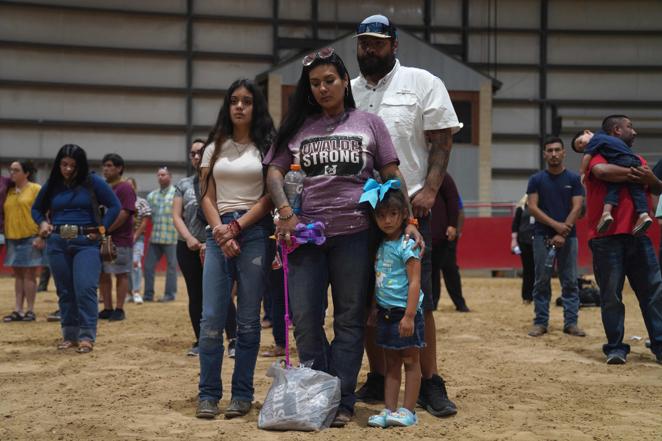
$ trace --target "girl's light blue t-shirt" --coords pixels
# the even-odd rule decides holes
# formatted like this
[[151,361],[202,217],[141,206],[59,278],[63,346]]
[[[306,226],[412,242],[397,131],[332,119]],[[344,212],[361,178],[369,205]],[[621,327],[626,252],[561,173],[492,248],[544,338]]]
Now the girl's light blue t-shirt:
[[[410,239],[405,243],[403,235],[399,239],[392,241],[383,241],[378,250],[375,266],[376,278],[376,300],[378,305],[384,308],[406,308],[407,304],[409,283],[406,267],[407,261],[412,258],[416,259],[420,259],[420,250],[414,250],[415,242]],[[423,291],[419,290],[418,310],[420,309],[423,298]]]

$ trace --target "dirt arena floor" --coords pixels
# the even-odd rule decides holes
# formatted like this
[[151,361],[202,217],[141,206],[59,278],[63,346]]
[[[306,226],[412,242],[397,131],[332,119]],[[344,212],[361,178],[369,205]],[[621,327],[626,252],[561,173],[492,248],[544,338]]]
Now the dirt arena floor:
[[[521,304],[518,279],[465,278],[464,287],[471,314],[456,313],[446,296],[435,316],[438,326],[439,366],[460,412],[454,417],[439,420],[420,410],[418,427],[383,430],[366,427],[367,418],[381,407],[358,403],[355,420],[344,429],[328,429],[318,433],[270,432],[257,430],[258,411],[253,409],[247,417],[233,420],[199,420],[194,417],[198,376],[198,360],[185,355],[193,339],[187,314],[184,284],[180,277],[178,300],[168,304],[126,305],[126,322],[100,322],[96,349],[88,355],[56,351],[60,324],[46,322],[45,315],[57,308],[55,292],[39,293],[36,310],[38,322],[0,324],[0,440],[29,439],[71,440],[164,440],[173,439],[348,440],[363,439],[533,440],[662,440],[662,368],[636,336],[647,336],[635,299],[629,288],[626,293],[626,339],[633,347],[626,366],[606,366],[601,350],[603,334],[598,308],[581,309],[580,324],[589,333],[587,338],[570,337],[562,333],[562,310],[553,306],[550,333],[538,340],[525,336],[532,318],[532,306]],[[257,402],[263,400],[272,381],[264,375],[272,359],[259,357],[255,380]],[[13,279],[0,277],[0,306],[2,315],[10,312],[13,304]],[[221,408],[227,405],[233,360],[225,358],[223,376],[226,392]],[[263,349],[274,342],[269,329],[262,333]],[[365,379],[365,363],[359,381]],[[162,277],[156,287],[164,286]]]

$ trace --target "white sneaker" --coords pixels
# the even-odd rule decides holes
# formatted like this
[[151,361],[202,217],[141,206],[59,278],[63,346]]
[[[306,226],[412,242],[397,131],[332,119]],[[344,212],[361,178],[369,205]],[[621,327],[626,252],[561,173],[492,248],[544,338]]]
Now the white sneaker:
[[143,300],[140,294],[136,293],[132,295],[133,299],[133,302],[136,304],[143,304]]

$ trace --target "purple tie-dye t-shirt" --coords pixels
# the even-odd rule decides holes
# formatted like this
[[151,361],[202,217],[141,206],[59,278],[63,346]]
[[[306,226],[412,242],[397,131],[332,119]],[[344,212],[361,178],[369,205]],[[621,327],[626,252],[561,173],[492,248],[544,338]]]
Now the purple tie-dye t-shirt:
[[265,157],[264,164],[276,166],[284,170],[289,170],[290,163],[298,163],[306,174],[303,191],[301,213],[298,220],[307,223],[320,220],[326,225],[325,233],[327,237],[356,233],[368,228],[369,222],[366,204],[359,205],[358,201],[363,191],[363,186],[367,179],[373,176],[373,170],[379,171],[388,164],[399,163],[396,152],[385,124],[378,116],[365,112],[353,109],[340,118],[329,118],[323,115],[315,115],[307,118],[299,132],[289,141],[289,149],[275,152],[273,147]]

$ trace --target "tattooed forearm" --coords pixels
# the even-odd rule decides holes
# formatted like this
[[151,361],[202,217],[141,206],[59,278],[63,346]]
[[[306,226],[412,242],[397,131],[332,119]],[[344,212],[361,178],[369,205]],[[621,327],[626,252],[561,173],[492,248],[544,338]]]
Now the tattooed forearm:
[[451,128],[446,129],[425,131],[425,135],[429,150],[428,169],[425,186],[437,192],[442,183],[446,173],[452,146],[452,137]]
[[273,166],[269,166],[266,180],[267,188],[272,200],[274,207],[279,208],[289,204],[283,188],[284,180],[284,174],[280,168]]

